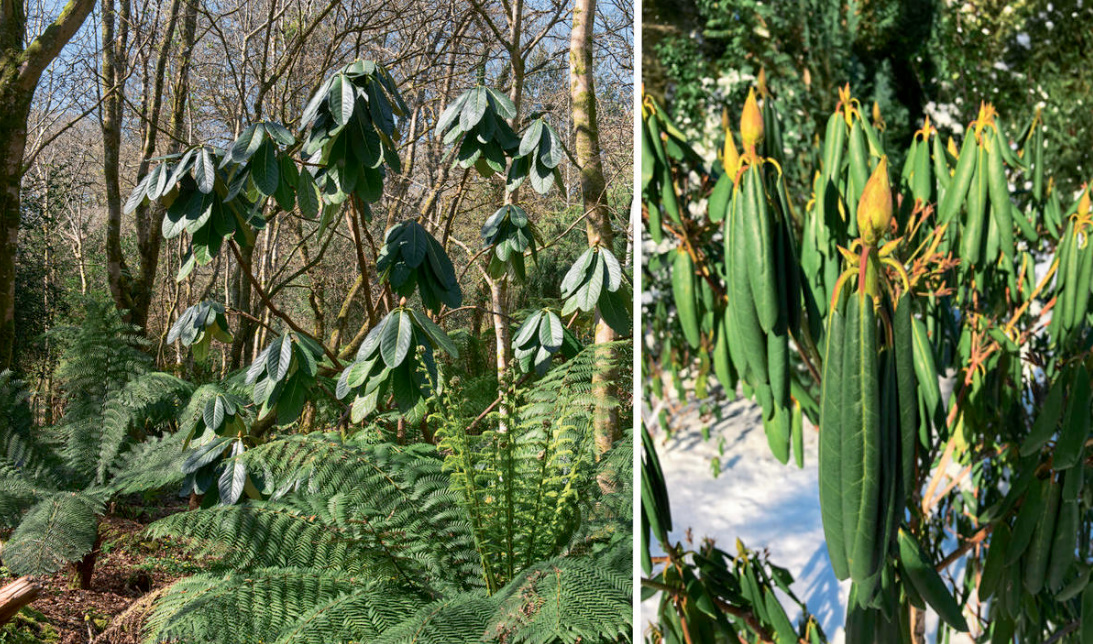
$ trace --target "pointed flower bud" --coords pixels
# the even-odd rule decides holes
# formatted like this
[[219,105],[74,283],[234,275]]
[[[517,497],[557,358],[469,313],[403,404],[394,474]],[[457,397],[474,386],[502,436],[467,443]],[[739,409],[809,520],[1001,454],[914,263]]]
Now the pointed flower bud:
[[888,173],[887,157],[884,155],[864,187],[856,213],[859,232],[864,242],[868,245],[875,245],[877,241],[889,227],[893,211],[892,193]]
[[733,136],[731,130],[726,129],[725,133],[726,137],[723,149],[722,160],[723,167],[726,173],[734,177],[740,165],[739,154],[734,143]]
[[740,120],[740,128],[741,136],[745,149],[750,151],[753,148],[763,139],[764,133],[762,114],[759,109],[756,98],[754,87],[749,92]]
[[1089,215],[1091,210],[1091,191],[1093,191],[1093,183],[1092,185],[1087,186],[1080,199],[1077,208],[1077,212],[1079,216]]

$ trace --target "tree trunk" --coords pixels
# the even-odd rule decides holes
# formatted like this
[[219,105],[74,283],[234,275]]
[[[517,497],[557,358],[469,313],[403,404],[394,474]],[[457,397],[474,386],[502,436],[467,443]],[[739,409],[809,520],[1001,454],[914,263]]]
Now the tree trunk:
[[[111,295],[117,308],[129,316],[133,316],[134,308],[130,275],[121,247],[122,203],[120,184],[120,159],[122,107],[125,95],[126,57],[129,16],[129,0],[120,0],[120,7],[116,8],[114,0],[102,0],[102,88],[103,96],[101,126],[103,141],[103,166],[107,214],[106,249],[108,284]],[[118,28],[115,34],[115,24]]]
[[[512,383],[512,360],[509,295],[510,277],[507,273],[495,279],[487,279],[491,295],[491,310],[495,333],[496,349],[496,363],[499,395],[502,401],[498,408],[500,420],[499,431],[506,431],[510,415],[508,390]],[[509,96],[514,106],[514,114],[509,124],[515,132],[519,132],[525,71],[521,41],[522,37],[522,24],[523,0],[515,0],[512,4],[509,19],[510,30],[508,43],[511,69],[513,76]],[[503,201],[505,205],[514,204],[518,197],[518,190],[505,191]]]
[[[589,245],[613,249],[614,238],[607,206],[606,186],[601,157],[593,76],[593,34],[596,0],[575,0],[570,46],[570,85],[575,154],[580,173],[583,210],[587,213],[586,226]],[[602,405],[597,411],[594,426],[594,436],[598,455],[605,453],[619,436],[619,420],[617,408]],[[615,370],[597,372],[593,379],[593,394],[599,400],[608,400],[617,374]],[[597,308],[596,314],[595,343],[600,345],[614,341],[617,334],[606,323]],[[612,351],[600,347],[602,361],[613,361]]]
[[[155,206],[141,206],[135,211],[139,273],[134,279],[121,251],[121,205],[118,150],[120,142],[121,107],[124,103],[125,53],[130,0],[121,0],[117,38],[113,37],[113,0],[103,0],[103,50],[104,102],[103,113],[104,159],[108,212],[106,253],[110,291],[118,309],[123,312],[127,321],[146,329],[158,265],[161,242],[159,222],[162,212]],[[165,82],[167,60],[170,55],[181,0],[171,0],[167,23],[159,48],[152,84],[150,107],[143,116],[145,131],[137,180],[149,172],[151,158],[155,155]],[[188,1],[186,19],[191,20],[189,33],[184,33],[178,86],[184,89],[194,32],[196,8]],[[185,98],[176,96],[175,109],[184,110]],[[182,114],[172,114],[172,125],[182,118]],[[178,151],[177,144],[171,144],[169,152]]]
[[11,366],[15,333],[14,314],[15,284],[15,266],[18,250],[19,225],[21,220],[20,184],[24,169],[22,165],[25,152],[27,121],[35,90],[42,73],[82,24],[94,6],[95,0],[70,0],[64,7],[56,20],[25,48],[27,20],[23,1],[7,0],[0,2],[0,156],[0,294],[0,370]]
[[27,121],[31,96],[12,91],[7,85],[9,68],[0,71],[0,232],[0,370],[9,368],[12,362],[15,333],[14,310],[16,266],[21,218],[20,185],[22,174],[22,161],[25,150]]
[[22,577],[0,588],[0,626],[11,620],[20,609],[37,599],[40,588],[31,581],[30,577]]
[[75,566],[80,590],[87,590],[91,589],[91,583],[97,559],[100,553],[100,549],[102,538],[101,533],[99,533],[90,552],[87,553]]

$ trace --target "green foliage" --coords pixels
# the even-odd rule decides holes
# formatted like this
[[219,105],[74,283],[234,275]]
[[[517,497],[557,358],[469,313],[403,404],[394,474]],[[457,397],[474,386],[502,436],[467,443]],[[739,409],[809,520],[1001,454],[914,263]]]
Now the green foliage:
[[[351,193],[359,198],[366,218],[370,212],[367,204],[377,201],[381,195],[385,173],[383,163],[397,173],[402,170],[396,147],[398,132],[395,118],[405,118],[409,111],[391,75],[383,66],[370,61],[357,61],[346,66],[326,80],[303,111],[302,124],[310,129],[302,150],[307,162],[321,166],[312,185],[310,170],[299,172],[298,201],[305,215],[323,210],[321,229],[325,228],[336,209],[331,206],[341,204]],[[313,196],[317,186],[321,201]]]
[[519,140],[507,121],[516,116],[516,108],[508,97],[491,88],[478,86],[463,93],[439,115],[435,129],[452,151],[457,151],[454,164],[464,168],[475,167],[481,176],[486,177],[505,172],[508,156],[513,156],[521,145]]
[[389,389],[401,413],[413,422],[422,417],[426,398],[441,387],[433,347],[441,349],[453,357],[458,357],[458,351],[447,335],[425,315],[409,309],[397,308],[387,315],[367,335],[357,353],[356,361],[344,370],[338,381],[336,396],[343,400],[351,393],[355,394],[351,410],[351,420],[356,423],[373,413]]
[[226,343],[231,342],[233,338],[228,325],[223,305],[214,301],[203,301],[187,309],[172,326],[168,333],[166,342],[170,344],[180,340],[183,346],[191,347],[195,360],[202,361],[207,356],[209,347],[213,339]]
[[97,515],[101,510],[101,504],[93,498],[75,493],[59,493],[46,497],[25,511],[18,526],[4,545],[3,556],[5,565],[14,572],[21,575],[45,575],[62,568],[66,563],[78,560],[94,546],[97,534]]
[[319,370],[320,361],[324,359],[322,347],[313,339],[306,335],[294,332],[285,332],[274,340],[256,356],[247,372],[246,383],[253,386],[251,399],[258,408],[256,413],[258,420],[275,413],[277,425],[286,425],[298,419],[308,399],[308,391],[314,386]]
[[470,435],[461,419],[441,413],[434,417],[444,422],[437,431],[438,449],[449,454],[445,468],[451,472],[453,489],[461,493],[470,519],[488,588],[493,591],[512,580],[516,572],[529,564],[559,555],[581,524],[580,500],[589,498],[597,484],[592,421],[603,405],[615,406],[618,402],[598,400],[591,392],[592,374],[609,372],[615,365],[601,359],[596,349],[591,347],[553,370],[526,393],[526,403],[516,408],[512,418],[477,435]]
[[[260,195],[252,180],[252,166],[269,159],[276,169],[276,156],[285,154],[270,140],[262,144],[267,129],[260,124],[245,129],[232,151],[227,153],[209,146],[197,146],[177,155],[166,157],[137,184],[123,208],[127,214],[150,202],[158,202],[166,208],[161,232],[168,240],[187,232],[191,237],[191,248],[177,275],[178,280],[184,279],[196,265],[208,265],[218,254],[225,238],[231,237],[238,243],[246,245],[253,236],[252,230],[265,226],[260,209],[254,207]],[[250,157],[235,154],[236,147],[243,141],[255,142],[262,154],[249,163]],[[263,162],[256,178],[266,181],[260,173],[268,170]],[[233,159],[238,157],[246,165],[239,165]]]
[[[525,402],[516,408],[505,432],[490,430],[470,436],[462,419],[439,414],[438,446],[371,444],[371,431],[347,439],[336,433],[287,436],[250,449],[239,456],[250,472],[260,472],[262,499],[173,515],[150,526],[151,535],[182,537],[201,553],[215,555],[231,571],[202,574],[178,582],[158,601],[148,625],[148,641],[220,641],[229,632],[233,642],[420,641],[605,642],[628,641],[630,625],[629,457],[632,453],[624,441],[597,464],[592,443],[592,420],[605,402],[592,394],[592,375],[611,366],[598,363],[591,348],[548,374],[532,388],[516,395]],[[598,491],[603,476],[610,476],[618,488],[608,495]]]
[[550,125],[541,117],[528,124],[522,136],[517,153],[509,169],[507,187],[509,191],[516,190],[529,176],[534,190],[542,195],[547,194],[554,185],[558,185],[560,190],[564,190],[561,183],[561,176],[557,168],[566,156],[562,140]]
[[168,375],[149,371],[147,357],[136,348],[139,344],[132,327],[122,324],[112,306],[91,304],[83,325],[62,335],[68,341],[57,375],[67,392],[67,412],[57,428],[37,427],[27,406],[27,395],[9,373],[0,374],[0,408],[3,412],[4,451],[0,456],[0,510],[5,524],[16,527],[3,550],[4,564],[18,574],[49,574],[89,553],[97,537],[98,516],[107,500],[117,493],[147,490],[181,482],[181,439],[145,440],[149,433],[157,433],[173,420],[193,389],[188,383]]
[[[820,506],[834,574],[854,581],[846,615],[849,640],[880,632],[894,638],[907,630],[892,615],[928,604],[944,618],[943,630],[992,627],[997,638],[1039,639],[1080,617],[1075,588],[1087,583],[1091,555],[1086,447],[1092,415],[1089,397],[1093,247],[1086,242],[1093,215],[1087,189],[1065,214],[1047,175],[1039,116],[1013,141],[991,104],[982,104],[961,145],[944,145],[928,119],[910,140],[898,178],[889,176],[889,151],[901,147],[879,133],[877,115],[868,120],[846,86],[827,121],[818,164],[802,166],[814,178],[812,198],[799,207],[785,187],[775,145],[735,154],[734,132],[728,127],[720,163],[702,161],[654,101],[646,100],[643,187],[650,235],[660,244],[647,263],[648,283],[663,296],[651,304],[655,343],[646,355],[650,395],[690,397],[683,370],[701,398],[713,377],[730,396],[739,382],[745,396],[759,402],[773,453],[785,463],[792,443],[799,450],[803,415],[820,428]],[[993,559],[987,585],[971,574],[952,587],[934,571],[938,560],[963,560],[971,571],[987,568],[982,552],[945,553],[941,547],[955,533],[961,543],[980,538],[1007,554]],[[965,617],[972,592],[1000,598],[978,625]],[[761,86],[764,124],[777,123],[772,96]],[[951,377],[953,394],[943,400],[937,383]],[[789,335],[794,343],[771,344],[771,333]],[[946,468],[958,464],[967,474],[953,478]]]
[[561,313],[564,317],[578,310],[589,312],[598,309],[604,320],[619,334],[625,335],[630,332],[631,291],[625,282],[621,265],[610,249],[600,246],[592,246],[580,255],[566,274],[561,284],[562,297],[565,301]]
[[411,296],[416,288],[420,294],[423,306],[430,311],[439,312],[442,304],[452,308],[458,307],[462,302],[462,294],[450,258],[436,239],[416,220],[405,220],[389,228],[385,235],[384,244],[376,261],[376,269],[382,281],[389,283],[395,292],[406,297]]
[[533,366],[537,374],[541,376],[547,371],[553,356],[559,352],[567,358],[574,358],[581,350],[581,345],[573,333],[566,328],[557,314],[549,309],[543,309],[530,314],[519,327],[512,337],[514,356],[521,371],[530,372]]
[[[736,642],[745,637],[757,636],[763,641],[794,642],[827,642],[826,636],[813,616],[790,589],[793,579],[788,571],[775,565],[737,540],[737,555],[733,556],[706,540],[698,551],[687,551],[681,543],[672,544],[667,533],[673,528],[669,499],[656,449],[648,431],[643,428],[641,547],[642,566],[646,576],[643,580],[643,600],[660,593],[656,620],[653,626],[654,641]],[[775,593],[776,589],[786,594],[803,613],[799,625],[793,625]],[[651,549],[655,542],[666,555],[664,566],[652,564]],[[863,632],[862,638],[853,641],[870,641]]]
[[482,226],[481,233],[485,246],[493,249],[487,271],[495,279],[509,273],[519,282],[524,282],[526,278],[526,271],[524,253],[530,250],[533,260],[538,261],[537,248],[542,242],[535,227],[524,210],[517,205],[504,205],[488,218]]

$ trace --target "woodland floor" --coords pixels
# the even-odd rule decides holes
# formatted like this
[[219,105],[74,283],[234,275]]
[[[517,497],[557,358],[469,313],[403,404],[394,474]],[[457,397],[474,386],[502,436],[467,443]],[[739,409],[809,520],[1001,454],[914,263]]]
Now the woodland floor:
[[[103,538],[100,554],[95,567],[90,590],[80,590],[70,568],[38,581],[41,589],[40,597],[0,631],[0,644],[29,644],[33,642],[64,644],[86,644],[92,641],[114,644],[136,644],[140,640],[134,635],[119,634],[94,640],[110,627],[118,617],[150,592],[168,585],[179,578],[201,570],[200,565],[185,553],[179,545],[163,539],[149,539],[142,534],[147,524],[170,513],[186,510],[185,504],[173,501],[153,506],[118,504],[113,514],[104,518],[100,526]],[[0,584],[9,582],[13,576],[5,569],[0,569]]]

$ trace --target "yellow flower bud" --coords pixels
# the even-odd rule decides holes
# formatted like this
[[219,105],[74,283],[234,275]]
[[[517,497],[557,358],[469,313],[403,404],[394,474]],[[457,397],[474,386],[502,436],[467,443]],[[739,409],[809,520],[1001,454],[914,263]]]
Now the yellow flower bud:
[[740,120],[740,127],[741,137],[746,151],[750,151],[763,139],[764,131],[762,115],[757,104],[754,87],[749,92]]
[[739,154],[735,146],[732,132],[726,128],[725,133],[726,137],[723,149],[722,160],[723,167],[726,173],[734,177],[740,165]]
[[1080,200],[1077,209],[1078,216],[1084,216],[1090,214],[1091,206],[1091,190],[1093,190],[1093,186],[1087,186]]
[[864,242],[868,245],[875,245],[877,241],[889,227],[893,211],[892,193],[888,173],[887,157],[883,156],[863,189],[856,213],[859,231]]

